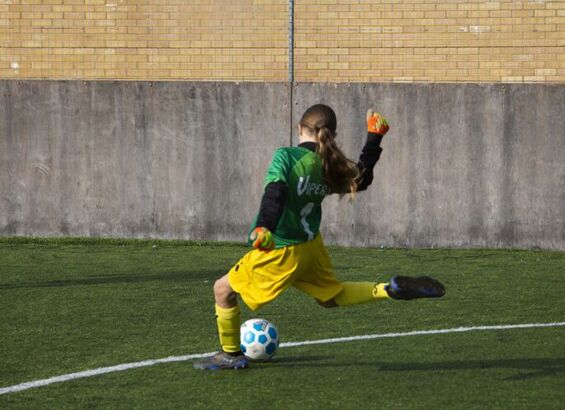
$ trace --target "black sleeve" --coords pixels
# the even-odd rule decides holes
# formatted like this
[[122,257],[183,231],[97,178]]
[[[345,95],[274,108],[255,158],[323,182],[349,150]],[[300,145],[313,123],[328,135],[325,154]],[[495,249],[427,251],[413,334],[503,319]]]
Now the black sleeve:
[[262,198],[259,213],[256,224],[256,227],[264,227],[268,229],[272,232],[274,231],[283,212],[287,196],[287,185],[281,181],[269,183],[266,187]]
[[364,191],[373,182],[373,171],[374,167],[378,161],[383,150],[380,146],[383,136],[375,133],[368,133],[366,142],[363,148],[357,165],[361,174],[359,178],[357,191]]

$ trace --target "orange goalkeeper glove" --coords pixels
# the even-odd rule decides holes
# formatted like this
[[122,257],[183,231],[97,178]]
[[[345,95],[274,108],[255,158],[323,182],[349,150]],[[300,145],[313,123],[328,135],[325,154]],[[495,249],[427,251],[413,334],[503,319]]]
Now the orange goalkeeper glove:
[[375,112],[370,108],[367,113],[367,128],[369,133],[379,134],[379,135],[383,136],[389,131],[389,126],[387,120],[379,113]]
[[266,228],[262,227],[257,227],[250,233],[250,240],[252,243],[252,247],[259,250],[267,252],[275,248],[275,244],[272,237],[272,233]]

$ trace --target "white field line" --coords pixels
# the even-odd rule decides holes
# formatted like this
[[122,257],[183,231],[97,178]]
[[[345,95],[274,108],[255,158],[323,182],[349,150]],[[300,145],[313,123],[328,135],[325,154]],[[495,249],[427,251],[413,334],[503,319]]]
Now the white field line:
[[[279,344],[281,348],[323,344],[341,343],[354,341],[404,337],[410,336],[431,335],[480,331],[490,331],[514,329],[547,328],[545,327],[560,327],[565,326],[565,322],[554,322],[550,323],[539,323],[484,326],[464,327],[445,329],[414,331],[397,333],[374,334],[346,337],[303,341],[299,342],[287,342]],[[128,363],[112,366],[99,368],[73,373],[66,374],[49,378],[26,382],[11,386],[0,388],[0,395],[18,392],[30,389],[73,380],[144,367],[165,363],[180,362],[202,358],[213,354],[214,352],[200,353],[181,356],[172,356],[165,358]]]

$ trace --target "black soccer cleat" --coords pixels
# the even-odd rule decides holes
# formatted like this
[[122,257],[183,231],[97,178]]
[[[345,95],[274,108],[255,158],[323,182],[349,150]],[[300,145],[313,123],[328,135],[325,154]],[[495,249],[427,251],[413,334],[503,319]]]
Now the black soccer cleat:
[[225,352],[221,351],[211,356],[203,359],[194,363],[193,367],[196,369],[209,370],[224,370],[231,369],[235,370],[248,368],[248,360],[246,356],[242,353],[238,355],[231,355]]
[[445,287],[437,280],[427,276],[416,277],[400,276],[394,276],[385,288],[389,296],[394,299],[403,300],[408,300],[422,298],[435,298],[444,296],[445,292]]

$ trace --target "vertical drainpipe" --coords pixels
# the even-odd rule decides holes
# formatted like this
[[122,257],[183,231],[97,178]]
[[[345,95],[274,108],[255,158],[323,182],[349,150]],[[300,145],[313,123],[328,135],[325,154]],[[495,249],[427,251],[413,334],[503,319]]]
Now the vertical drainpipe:
[[289,62],[288,79],[291,84],[294,82],[294,0],[289,0]]
[[288,56],[288,74],[289,96],[290,127],[289,132],[290,145],[292,146],[292,134],[294,122],[293,115],[293,107],[294,103],[293,99],[294,77],[294,0],[289,0],[289,23],[288,34],[289,42],[288,47],[289,51]]

